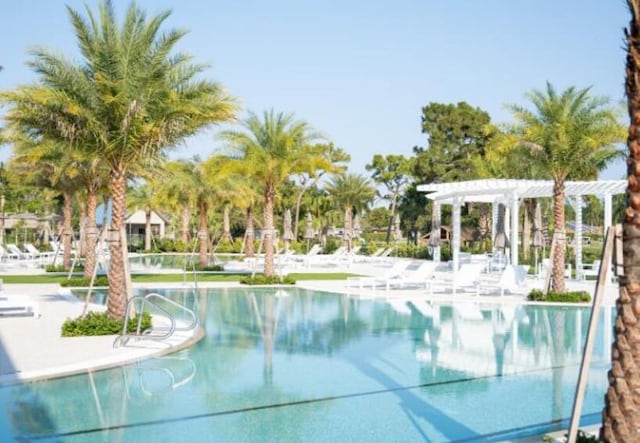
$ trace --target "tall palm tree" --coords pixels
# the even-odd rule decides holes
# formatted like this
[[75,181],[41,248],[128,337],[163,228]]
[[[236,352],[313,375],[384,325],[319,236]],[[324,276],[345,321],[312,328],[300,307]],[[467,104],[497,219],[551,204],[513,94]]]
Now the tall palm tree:
[[640,399],[638,395],[640,364],[640,312],[638,308],[640,300],[640,214],[640,0],[626,0],[631,16],[629,27],[625,30],[627,55],[626,60],[626,80],[625,85],[630,123],[629,123],[627,143],[629,154],[627,162],[628,166],[628,174],[627,207],[624,213],[623,226],[623,242],[624,278],[620,280],[619,298],[616,303],[617,311],[615,338],[612,348],[612,367],[608,375],[609,385],[605,398],[605,408],[603,414],[603,425],[600,431],[600,440],[609,443],[640,442]]
[[352,173],[346,173],[344,174],[335,176],[325,187],[326,192],[332,197],[334,204],[344,210],[344,222],[346,245],[350,251],[351,248],[352,217],[354,213],[358,213],[365,209],[374,199],[376,194],[374,185],[365,177],[361,175]]
[[205,67],[193,63],[191,56],[173,52],[185,31],[160,31],[170,12],[163,12],[150,18],[133,3],[128,9],[121,26],[117,24],[112,2],[107,0],[100,3],[96,15],[87,8],[86,17],[67,7],[81,54],[81,62],[76,64],[46,50],[34,50],[31,65],[38,74],[41,84],[4,98],[14,105],[42,109],[43,118],[25,124],[75,143],[75,137],[81,134],[83,142],[90,138],[93,143],[77,145],[78,149],[99,153],[110,170],[110,191],[112,199],[111,231],[120,237],[110,243],[110,255],[108,311],[114,317],[123,318],[127,301],[125,267],[126,246],[123,241],[127,180],[132,169],[150,159],[160,156],[168,149],[208,125],[231,119],[236,111],[235,103],[216,83],[197,79]]
[[320,138],[305,121],[294,121],[292,114],[276,113],[272,110],[264,112],[262,119],[252,112],[243,123],[243,131],[225,131],[219,135],[243,160],[245,174],[261,186],[263,198],[263,227],[265,254],[264,274],[271,277],[274,273],[274,231],[273,214],[276,195],[280,187],[291,175],[311,170],[318,160],[318,155],[311,147],[311,143]]
[[594,178],[612,160],[619,155],[614,144],[621,140],[622,134],[621,128],[616,119],[616,111],[608,105],[606,99],[591,96],[590,88],[580,89],[571,86],[559,94],[549,82],[544,91],[534,90],[527,95],[534,109],[530,109],[512,104],[511,109],[516,122],[512,129],[517,138],[518,143],[524,147],[531,160],[538,163],[547,171],[553,181],[554,231],[556,238],[555,248],[552,252],[552,290],[561,292],[565,290],[564,272],[566,240],[565,235],[565,184],[566,180]]
[[85,219],[81,221],[81,228],[85,234],[80,236],[84,239],[83,250],[85,259],[84,266],[84,277],[89,278],[93,275],[97,260],[96,253],[96,244],[98,241],[98,232],[96,218],[97,208],[99,196],[108,194],[108,170],[98,156],[78,151],[73,151],[78,159],[76,166],[78,173],[78,180],[84,187],[86,194],[84,201],[84,207]]

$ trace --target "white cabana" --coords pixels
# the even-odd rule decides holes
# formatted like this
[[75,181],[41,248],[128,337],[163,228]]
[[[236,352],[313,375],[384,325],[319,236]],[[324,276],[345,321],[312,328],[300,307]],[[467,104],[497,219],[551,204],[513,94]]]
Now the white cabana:
[[[452,237],[453,269],[455,274],[459,265],[460,241],[460,209],[463,204],[470,202],[492,203],[495,209],[500,202],[510,209],[510,229],[511,265],[518,265],[518,209],[521,199],[528,198],[553,197],[553,181],[549,180],[487,179],[459,182],[426,184],[417,186],[418,191],[427,193],[426,197],[441,205],[446,204],[452,205],[453,232]],[[582,239],[582,196],[589,195],[594,195],[602,197],[604,202],[604,226],[605,232],[612,223],[612,196],[626,192],[627,184],[626,180],[601,180],[597,181],[565,181],[565,197],[569,198],[576,212],[575,242],[576,246],[576,266],[579,278],[582,271],[581,255]]]

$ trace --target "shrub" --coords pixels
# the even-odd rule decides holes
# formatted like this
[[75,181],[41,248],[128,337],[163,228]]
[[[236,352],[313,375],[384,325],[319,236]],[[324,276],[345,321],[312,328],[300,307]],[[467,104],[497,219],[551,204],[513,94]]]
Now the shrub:
[[215,250],[216,253],[230,253],[239,252],[241,245],[240,246],[236,246],[234,241],[224,240],[218,244]]
[[[588,434],[581,430],[577,430],[576,443],[598,443],[599,441],[598,437],[594,435]],[[555,440],[548,436],[546,436],[543,441],[546,442],[551,442]],[[565,434],[565,437],[568,441],[568,434]]]
[[[60,286],[65,287],[88,287],[90,284],[90,278],[82,277],[73,277],[69,279],[60,283]],[[104,286],[104,287],[108,286],[108,276],[97,276],[94,282],[94,287]]]
[[324,252],[326,254],[330,254],[334,252],[341,246],[342,242],[342,240],[337,240],[333,238],[329,238],[326,242],[323,253]]
[[556,292],[552,291],[545,293],[540,290],[536,289],[529,292],[527,299],[530,301],[561,302],[566,303],[583,303],[592,301],[589,293],[585,291]]
[[48,272],[67,272],[67,269],[62,265],[53,265],[49,264],[45,266],[45,271]]
[[291,285],[295,284],[295,280],[292,277],[288,276],[283,277],[274,275],[275,276],[267,277],[262,274],[252,276],[243,277],[240,281],[241,284],[252,285],[273,285],[286,284]]
[[[91,312],[85,316],[82,316],[75,319],[68,319],[63,323],[61,331],[63,337],[86,336],[111,335],[122,333],[122,321],[109,316],[107,312]],[[142,317],[141,332],[152,327],[151,315],[146,311]],[[137,327],[137,318],[131,318],[128,323],[127,332],[135,332]]]
[[202,266],[198,263],[194,263],[194,267],[196,271],[213,272],[217,272],[222,271],[224,270],[223,266],[219,265],[210,265]]

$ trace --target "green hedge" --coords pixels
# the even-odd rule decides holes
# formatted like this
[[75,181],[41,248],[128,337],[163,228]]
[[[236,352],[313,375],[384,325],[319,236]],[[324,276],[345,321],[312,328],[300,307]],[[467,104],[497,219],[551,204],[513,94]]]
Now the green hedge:
[[[75,319],[68,319],[62,324],[61,332],[63,337],[111,335],[122,333],[122,321],[109,316],[107,312],[91,312],[85,316],[82,316]],[[150,313],[143,313],[141,329],[143,331],[151,328],[152,324]],[[137,318],[130,318],[128,325],[128,332],[135,332],[137,327]]]
[[588,292],[584,291],[557,292],[551,291],[544,293],[543,291],[535,289],[529,293],[527,299],[530,301],[559,302],[566,303],[585,303],[591,301],[591,296]]
[[[88,287],[92,279],[84,277],[73,277],[60,283],[60,286],[65,287]],[[102,275],[96,277],[93,286],[96,287],[105,287],[109,285],[108,278],[107,276]]]
[[286,284],[291,285],[295,284],[295,280],[289,276],[282,277],[276,276],[267,277],[262,274],[251,277],[243,277],[240,281],[241,284],[252,285],[259,285]]
[[[45,272],[59,273],[60,272],[68,272],[70,268],[66,268],[62,265],[55,265],[47,264],[49,265],[45,265]],[[84,271],[84,265],[80,263],[81,264],[76,264],[73,268],[74,273],[75,272],[80,272]]]
[[224,267],[221,265],[210,265],[202,266],[198,263],[194,263],[194,267],[196,271],[211,272],[217,272],[224,271]]

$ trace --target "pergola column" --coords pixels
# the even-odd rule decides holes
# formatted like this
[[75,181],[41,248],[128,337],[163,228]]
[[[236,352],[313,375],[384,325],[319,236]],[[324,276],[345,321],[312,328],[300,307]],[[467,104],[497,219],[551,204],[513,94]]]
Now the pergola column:
[[460,248],[461,226],[461,212],[462,198],[457,197],[459,198],[455,198],[452,204],[452,223],[453,227],[452,240],[452,264],[453,268],[454,280],[459,267],[460,260],[459,259]]
[[510,243],[511,253],[511,263],[514,267],[518,265],[518,202],[519,204],[517,193],[513,192],[510,198],[511,209],[510,213],[511,221]]
[[584,277],[583,272],[582,253],[583,223],[582,213],[583,205],[583,200],[581,195],[576,195],[575,197],[570,199],[570,201],[575,212],[574,248],[576,275],[576,280],[583,280]]

